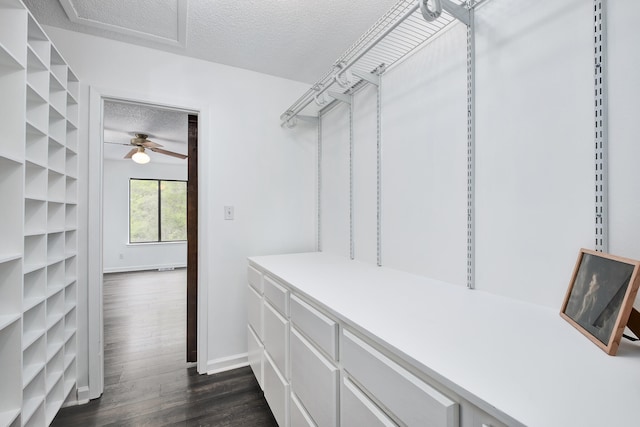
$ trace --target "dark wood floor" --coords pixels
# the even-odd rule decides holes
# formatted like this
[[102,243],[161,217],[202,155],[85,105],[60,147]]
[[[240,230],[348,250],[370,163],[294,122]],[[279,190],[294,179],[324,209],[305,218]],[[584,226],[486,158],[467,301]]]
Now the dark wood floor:
[[104,280],[104,329],[105,388],[103,396],[85,405],[63,408],[56,417],[52,425],[61,427],[76,426],[278,426],[249,367],[212,375],[198,375],[194,364],[186,364],[186,356],[186,269],[173,271],[106,274]]

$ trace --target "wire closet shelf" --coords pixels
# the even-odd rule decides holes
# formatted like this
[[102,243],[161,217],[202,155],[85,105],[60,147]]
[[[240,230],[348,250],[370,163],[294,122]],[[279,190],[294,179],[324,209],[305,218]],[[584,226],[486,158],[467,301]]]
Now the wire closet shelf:
[[333,102],[331,93],[347,95],[354,92],[366,83],[375,81],[375,77],[414,51],[430,39],[458,20],[469,25],[469,9],[482,2],[471,0],[400,0],[367,31],[336,61],[328,72],[285,111],[280,117],[283,126],[294,127],[297,116],[318,116],[318,112]]

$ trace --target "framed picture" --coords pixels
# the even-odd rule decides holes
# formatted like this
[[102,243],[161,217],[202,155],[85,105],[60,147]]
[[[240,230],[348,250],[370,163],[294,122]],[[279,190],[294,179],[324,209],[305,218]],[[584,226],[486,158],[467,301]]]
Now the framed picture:
[[572,276],[562,307],[560,315],[608,354],[615,355],[618,349],[623,332],[631,313],[640,282],[638,273],[640,262],[586,249],[581,249]]

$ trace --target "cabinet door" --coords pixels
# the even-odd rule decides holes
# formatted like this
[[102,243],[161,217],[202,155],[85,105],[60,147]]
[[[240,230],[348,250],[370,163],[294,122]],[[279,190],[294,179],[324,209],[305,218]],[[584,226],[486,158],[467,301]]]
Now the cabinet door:
[[265,275],[263,282],[264,293],[265,299],[269,301],[282,315],[287,316],[289,315],[289,307],[288,300],[289,290],[275,280]]
[[290,425],[293,427],[317,427],[308,414],[304,408],[302,404],[295,395],[294,393],[291,393],[290,400]]
[[394,362],[362,340],[344,329],[341,344],[341,360],[346,371],[360,384],[398,418],[409,426],[457,427],[459,423],[459,405]]
[[288,321],[282,316],[268,302],[264,302],[264,344],[266,352],[270,355],[283,377],[289,379],[288,371],[288,348],[289,330]]
[[247,327],[248,331],[247,333],[248,337],[248,361],[261,388],[264,390],[263,381],[263,360],[264,348],[261,342],[256,335],[251,327]]
[[279,426],[280,427],[288,427],[288,421],[289,385],[285,379],[281,375],[269,355],[265,352],[264,359],[264,396]]
[[291,328],[291,336],[290,340],[292,364],[291,375],[291,385],[292,391],[298,398],[315,423],[319,427],[332,427],[337,426],[338,386],[339,370],[327,359],[307,340],[294,328]]
[[397,425],[387,417],[385,413],[379,408],[366,396],[346,377],[342,381],[340,406],[341,422],[341,427],[359,427],[363,426],[372,427],[396,427]]
[[258,270],[253,267],[249,266],[248,269],[248,282],[259,294],[263,294],[263,275]]

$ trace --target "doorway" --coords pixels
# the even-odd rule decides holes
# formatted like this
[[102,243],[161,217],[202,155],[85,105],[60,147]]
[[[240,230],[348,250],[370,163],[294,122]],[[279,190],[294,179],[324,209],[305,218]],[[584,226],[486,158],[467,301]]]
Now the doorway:
[[[187,337],[184,343],[185,362],[197,362],[197,372],[205,373],[206,361],[206,310],[202,310],[206,303],[206,287],[202,293],[200,284],[207,273],[199,274],[198,257],[204,252],[200,246],[198,236],[203,227],[198,227],[198,219],[204,210],[198,201],[203,199],[199,194],[198,154],[202,154],[202,149],[197,143],[202,131],[198,127],[198,121],[203,109],[186,108],[172,104],[164,104],[142,99],[133,100],[122,96],[105,96],[92,88],[90,105],[100,111],[100,118],[93,112],[90,116],[90,150],[94,154],[89,156],[89,212],[88,227],[89,231],[88,252],[88,311],[89,385],[85,391],[90,399],[99,397],[104,389],[104,349],[103,282],[102,273],[108,270],[105,260],[107,255],[106,240],[105,219],[110,213],[110,208],[105,208],[106,203],[102,198],[102,188],[98,193],[101,197],[96,197],[96,181],[100,182],[102,187],[107,179],[102,162],[108,157],[105,153],[106,134],[102,132],[108,129],[109,121],[104,118],[105,106],[114,103],[139,106],[183,114],[186,122],[184,150],[173,148],[165,141],[157,141],[162,147],[149,153],[164,155],[164,151],[179,152],[188,156],[187,177],[187,232],[189,236],[186,243],[186,265],[187,285],[185,290],[186,296],[186,323]],[[96,240],[92,239],[92,230],[96,230],[96,225],[101,232]],[[142,129],[133,126],[129,133],[144,133]],[[119,258],[126,259],[128,255],[117,252]],[[152,142],[152,131],[145,135]],[[182,266],[180,265],[167,265],[168,269]],[[160,262],[158,266],[161,270],[165,266]],[[79,400],[82,400],[81,391],[79,387]],[[108,256],[115,256],[110,250]],[[129,249],[133,246],[128,240]],[[120,147],[126,150],[130,147]],[[97,211],[97,216],[91,215]]]

